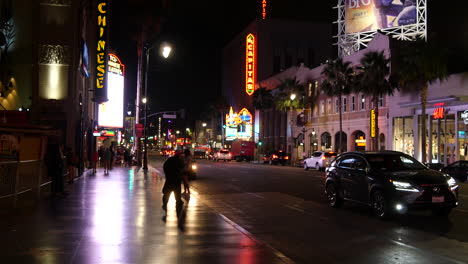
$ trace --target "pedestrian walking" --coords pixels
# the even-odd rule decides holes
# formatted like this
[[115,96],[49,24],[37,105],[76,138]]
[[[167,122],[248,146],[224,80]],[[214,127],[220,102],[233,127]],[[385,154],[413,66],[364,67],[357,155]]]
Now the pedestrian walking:
[[51,180],[51,195],[54,197],[58,196],[63,197],[68,194],[64,189],[64,180],[63,176],[64,170],[64,160],[63,149],[62,145],[58,144],[49,144],[47,148],[46,161],[47,168],[49,176]]
[[99,157],[99,165],[100,167],[104,167],[104,147],[100,146],[102,147],[99,147],[98,151]]
[[130,161],[131,157],[128,149],[125,149],[124,154],[123,152],[124,160],[125,167],[129,167],[130,165]]
[[69,184],[73,183],[75,177],[76,177],[75,173],[75,169],[78,164],[77,165],[78,161],[76,155],[72,149],[71,147],[67,147],[66,150],[66,159],[68,175],[68,182]]
[[162,190],[163,194],[163,199],[162,197],[163,205],[162,207],[166,212],[167,208],[167,204],[171,193],[173,192],[175,197],[176,203],[176,209],[178,217],[182,209],[184,204],[181,198],[181,190],[182,176],[184,168],[184,162],[182,158],[180,152],[176,152],[176,154],[165,161],[163,165],[163,169],[166,179]]
[[95,150],[92,157],[92,161],[93,173],[95,174],[97,171],[97,164],[99,161],[99,155],[98,151]]
[[111,165],[111,152],[109,148],[105,148],[104,151],[103,157],[104,163],[104,174],[109,174],[109,170]]
[[182,177],[184,188],[184,194],[190,194],[189,177],[190,174],[192,169],[191,167],[192,165],[192,157],[191,153],[189,149],[185,149],[184,152],[184,158],[183,156],[184,164],[184,171],[182,175]]

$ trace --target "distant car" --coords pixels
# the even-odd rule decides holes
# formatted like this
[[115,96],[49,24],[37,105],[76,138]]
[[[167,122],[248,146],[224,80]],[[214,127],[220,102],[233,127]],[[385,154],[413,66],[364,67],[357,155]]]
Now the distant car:
[[444,167],[440,169],[440,171],[448,174],[459,181],[464,182],[467,180],[468,174],[468,161],[464,160],[459,160]]
[[425,165],[429,168],[435,170],[439,170],[444,167],[444,164],[440,163],[424,163],[424,165]]
[[215,153],[214,160],[217,161],[223,160],[224,161],[230,161],[232,160],[232,156],[231,152],[227,149],[223,149]]
[[326,170],[325,193],[331,207],[340,207],[345,200],[367,205],[371,208],[374,215],[380,218],[386,218],[395,213],[403,214],[414,209],[431,209],[435,215],[446,216],[458,205],[458,184],[453,178],[442,172],[430,169],[412,157],[404,153],[396,151],[380,151],[376,152],[346,152],[339,155]]
[[283,165],[289,164],[290,158],[289,154],[281,150],[279,151],[273,152],[268,155],[264,156],[263,161],[265,163],[272,165],[277,165],[279,164],[285,166]]
[[330,152],[318,151],[312,154],[311,157],[305,159],[303,164],[304,166],[304,170],[308,170],[310,168],[314,168],[317,170],[323,170],[330,165],[331,161],[338,155],[334,152]]

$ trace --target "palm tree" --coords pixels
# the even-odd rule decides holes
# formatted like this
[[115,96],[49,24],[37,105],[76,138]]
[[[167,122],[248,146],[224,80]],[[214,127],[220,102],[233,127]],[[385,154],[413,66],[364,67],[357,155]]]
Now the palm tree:
[[342,140],[343,136],[342,125],[342,96],[350,93],[352,89],[355,79],[354,69],[350,66],[350,62],[344,62],[342,58],[337,59],[332,61],[328,61],[322,72],[324,79],[321,85],[321,89],[330,97],[338,96],[339,120],[339,128],[340,126],[339,137],[338,152],[341,153],[342,149]]
[[447,62],[447,50],[438,46],[435,42],[427,43],[423,40],[418,40],[411,42],[401,42],[392,66],[392,80],[396,82],[402,89],[416,91],[420,93],[421,109],[421,141],[422,161],[427,162],[426,143],[426,110],[428,91],[428,85],[437,80],[442,80],[446,79],[448,75]]
[[277,109],[284,112],[302,107],[302,100],[291,100],[290,98],[291,94],[295,94],[297,96],[304,96],[304,85],[299,82],[295,77],[291,78],[287,78],[281,81],[277,88],[277,89],[274,93],[274,101]]
[[268,109],[272,107],[273,105],[273,96],[270,91],[263,87],[258,87],[260,88],[256,89],[253,95],[253,101],[252,103],[255,109],[260,110]]
[[390,69],[389,64],[391,59],[386,58],[383,51],[370,51],[363,55],[360,61],[361,66],[358,67],[356,90],[368,96],[371,96],[375,112],[376,118],[375,137],[373,141],[373,150],[378,150],[379,136],[379,129],[378,125],[379,115],[379,98],[385,95],[392,95],[397,86],[393,86],[388,80]]

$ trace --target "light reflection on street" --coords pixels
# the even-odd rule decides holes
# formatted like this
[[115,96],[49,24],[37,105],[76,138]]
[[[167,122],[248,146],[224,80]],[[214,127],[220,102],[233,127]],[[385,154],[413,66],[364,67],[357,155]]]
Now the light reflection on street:
[[102,261],[120,260],[122,251],[119,246],[123,241],[123,209],[123,192],[122,185],[117,182],[109,182],[97,187],[98,191],[94,197],[94,203],[91,233],[92,238],[98,245],[98,249],[96,251]]

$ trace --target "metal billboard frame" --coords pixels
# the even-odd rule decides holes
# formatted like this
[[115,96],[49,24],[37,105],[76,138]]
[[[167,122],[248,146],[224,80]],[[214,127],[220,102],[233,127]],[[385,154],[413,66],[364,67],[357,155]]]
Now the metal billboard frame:
[[417,16],[415,24],[379,29],[377,30],[365,31],[353,33],[346,33],[345,6],[345,0],[338,0],[338,5],[333,9],[337,9],[338,15],[338,20],[334,22],[338,25],[337,40],[338,41],[334,44],[338,46],[338,56],[342,57],[345,56],[350,55],[362,49],[366,48],[368,43],[372,40],[377,32],[401,40],[414,40],[418,38],[427,38],[427,17],[426,0],[416,0],[416,4]]

